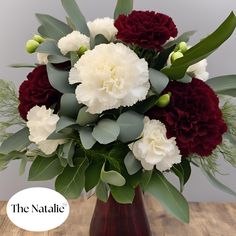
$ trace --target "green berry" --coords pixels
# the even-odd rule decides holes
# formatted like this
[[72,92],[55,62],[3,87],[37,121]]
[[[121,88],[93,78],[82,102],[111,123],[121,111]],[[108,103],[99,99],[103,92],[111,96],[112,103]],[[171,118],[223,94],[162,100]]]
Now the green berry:
[[25,47],[27,52],[30,53],[34,53],[39,46],[40,45],[37,41],[33,40],[28,40]]

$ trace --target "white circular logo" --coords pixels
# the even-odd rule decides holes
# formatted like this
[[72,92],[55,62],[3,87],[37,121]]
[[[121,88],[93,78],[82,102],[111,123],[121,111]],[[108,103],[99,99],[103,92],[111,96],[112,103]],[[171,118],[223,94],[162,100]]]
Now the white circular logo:
[[17,226],[25,230],[29,231],[38,232],[47,231],[55,228],[59,226],[65,222],[69,215],[69,205],[67,200],[59,193],[51,189],[39,187],[29,188],[21,191],[15,194],[9,201],[7,205],[7,214],[10,220]]

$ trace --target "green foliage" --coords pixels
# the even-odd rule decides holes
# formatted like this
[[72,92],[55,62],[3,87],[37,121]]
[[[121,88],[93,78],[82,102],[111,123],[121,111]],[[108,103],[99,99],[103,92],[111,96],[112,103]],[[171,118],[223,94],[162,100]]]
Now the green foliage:
[[183,158],[181,163],[179,164],[175,164],[171,169],[174,174],[179,178],[180,186],[180,191],[183,192],[184,186],[186,184],[190,177],[191,173],[191,168],[189,160],[188,160],[185,158]]
[[117,19],[119,15],[123,14],[127,15],[132,11],[133,7],[133,0],[117,0],[117,3],[114,14],[114,19]]
[[117,122],[113,120],[109,119],[103,119],[99,121],[99,122],[94,128],[92,134],[95,139],[96,140],[101,144],[108,144],[114,142],[118,137],[120,133],[120,128]]
[[65,129],[72,126],[77,125],[77,122],[76,124],[75,120],[72,119],[65,116],[61,116],[59,120],[56,125],[56,129],[55,132],[57,132],[57,133],[63,130],[64,129]]
[[0,80],[0,118],[1,116],[0,125],[0,143],[8,137],[9,137],[10,133],[9,128],[13,127],[14,126],[22,126],[26,123],[19,117],[18,106],[19,105],[18,96],[15,87],[13,83],[8,81]]
[[100,34],[99,34],[94,37],[96,38],[90,38],[90,48],[92,49],[96,46],[100,44],[108,44],[109,42],[104,35]]
[[163,90],[165,89],[169,82],[169,80],[167,76],[159,71],[155,70],[151,68],[149,70],[149,76],[152,87],[157,94],[160,95]]
[[77,158],[77,164],[75,167],[71,167],[67,166],[64,170],[57,178],[55,183],[55,187],[56,191],[60,192],[62,195],[69,199],[75,199],[79,197],[85,185],[85,171],[89,164],[88,159],[85,157],[81,158]]
[[161,70],[163,73],[167,75],[170,79],[175,80],[182,79],[185,74],[189,66],[190,66],[198,62],[207,57],[211,54],[227,40],[232,34],[236,26],[236,18],[233,12],[232,12],[224,22],[219,26],[217,30],[204,39],[194,46],[187,51],[182,58],[176,60],[170,67],[166,67]]
[[77,118],[77,123],[81,126],[85,126],[85,125],[93,123],[98,119],[99,115],[97,114],[92,114],[88,112],[87,111],[88,107],[84,106],[85,107],[82,107],[79,111]]
[[80,135],[80,139],[82,144],[85,149],[91,149],[96,142],[96,141],[92,135],[92,128],[90,127],[84,127],[79,131]]
[[218,94],[224,95],[228,95],[231,96],[236,97],[236,75],[227,75],[225,76],[221,76],[209,79],[209,80],[205,82]]
[[158,99],[159,98],[155,95],[153,95],[149,97],[145,100],[137,103],[132,107],[132,111],[133,109],[134,111],[139,113],[144,114],[150,109],[154,106]]
[[126,182],[125,178],[119,173],[118,172],[113,170],[107,171],[105,169],[105,163],[104,163],[101,171],[101,175],[100,176],[102,181],[108,184],[121,187],[122,186],[124,186]]
[[125,165],[128,173],[130,174],[128,175],[132,175],[136,173],[142,168],[141,164],[134,156],[132,152],[129,152],[126,156],[124,160]]
[[34,160],[34,161],[30,168],[28,180],[31,181],[41,181],[48,180],[52,179],[58,175],[62,172],[64,168],[61,165],[58,157],[56,156],[47,158],[39,156]]
[[135,195],[135,191],[133,187],[132,187],[127,184],[121,187],[117,187],[117,186],[110,185],[110,190],[113,197],[118,203],[125,204],[131,204],[133,201]]
[[70,21],[70,25],[73,25],[79,31],[83,34],[89,36],[90,34],[87,24],[86,20],[79,8],[75,0],[61,0],[63,6],[69,17]]
[[[39,46],[36,51],[36,52],[41,53],[45,53],[51,55],[55,55],[62,56],[62,55],[57,45],[57,41],[56,40],[49,39],[45,40],[43,43],[42,42]],[[68,61],[68,58],[67,59]]]
[[168,182],[164,175],[160,172],[155,170],[152,175],[152,177],[148,184],[146,188],[146,191],[153,195],[167,211],[179,220],[185,223],[189,223],[189,209],[188,204],[184,197],[182,195],[172,184]]
[[60,39],[66,35],[72,32],[72,30],[68,25],[61,21],[49,15],[41,14],[36,14],[36,16],[39,21],[42,25],[38,28],[38,32],[44,37],[53,39],[58,40]]
[[141,134],[143,130],[144,126],[144,116],[137,113],[133,111],[128,111],[121,114],[118,119],[117,122],[119,125],[120,129],[120,133],[118,139],[124,143],[132,141],[138,138]]
[[104,202],[107,202],[109,195],[109,191],[108,193],[109,188],[107,184],[106,184],[101,181],[100,180],[96,188],[96,195],[98,199]]

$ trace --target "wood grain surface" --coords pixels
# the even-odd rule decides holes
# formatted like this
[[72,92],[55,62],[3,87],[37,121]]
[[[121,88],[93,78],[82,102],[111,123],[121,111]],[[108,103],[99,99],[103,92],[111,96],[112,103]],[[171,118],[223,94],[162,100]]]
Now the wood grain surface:
[[[236,236],[236,203],[221,204],[207,203],[190,203],[190,209],[191,219],[190,224],[183,224],[171,217],[167,215],[165,211],[160,206],[156,200],[150,196],[146,195],[145,200],[146,208],[153,236]],[[6,215],[6,202],[0,202],[0,236],[88,236],[90,222],[96,199],[93,197],[88,200],[83,200],[71,201],[70,204],[71,209],[69,218],[67,220],[64,224],[56,229],[42,233],[34,233],[25,231],[15,226],[11,223]]]

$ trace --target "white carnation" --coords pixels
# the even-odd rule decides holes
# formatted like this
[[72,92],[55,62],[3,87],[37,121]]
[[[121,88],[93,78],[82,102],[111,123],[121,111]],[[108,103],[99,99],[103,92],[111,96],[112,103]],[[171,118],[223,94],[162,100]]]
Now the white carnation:
[[168,139],[166,136],[166,128],[164,124],[157,120],[150,120],[147,116],[144,119],[144,129],[140,139],[135,142],[130,144],[129,147],[132,151],[135,157],[140,160],[142,165],[145,170],[152,170],[155,165],[156,169],[162,171],[168,170],[175,164],[181,162],[181,157],[180,152],[176,144],[175,138]]
[[72,52],[77,51],[83,46],[89,48],[90,46],[90,40],[87,36],[82,34],[78,31],[73,31],[73,32],[60,39],[58,42],[58,47],[61,51],[62,54],[65,55],[69,52]]
[[75,65],[70,72],[69,81],[71,84],[80,83],[77,87],[76,92],[76,96],[79,103],[85,104],[88,108],[88,112],[93,114],[102,112],[109,109],[118,108],[121,106],[132,106],[137,102],[145,99],[150,87],[149,81],[148,64],[144,59],[139,59],[137,55],[130,49],[122,44],[101,44],[97,46],[92,51],[87,51]]
[[42,53],[37,53],[37,59],[39,63],[39,64],[44,65],[46,65],[48,62],[48,55],[50,54]]
[[40,149],[46,154],[50,154],[54,152],[57,148],[57,146],[65,142],[63,141],[65,140],[47,140],[48,137],[55,131],[56,127],[56,125],[59,119],[59,115],[53,114],[53,109],[48,109],[44,106],[40,107],[39,106],[35,106],[28,112],[27,117],[27,126],[29,129],[30,134],[29,139],[31,141],[37,144]]
[[112,19],[108,17],[104,18],[100,18],[96,19],[93,21],[92,22],[90,21],[86,24],[88,25],[90,32],[90,36],[93,38],[95,38],[96,35],[100,34],[104,35],[107,40],[111,42],[112,41],[114,41],[115,37],[118,32],[117,28],[114,25],[114,19]]

